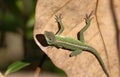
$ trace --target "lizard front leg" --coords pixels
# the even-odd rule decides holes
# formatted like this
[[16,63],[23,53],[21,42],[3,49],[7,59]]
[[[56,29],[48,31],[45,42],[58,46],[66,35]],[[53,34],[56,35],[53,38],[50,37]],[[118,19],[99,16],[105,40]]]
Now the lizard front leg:
[[56,18],[56,22],[57,22],[60,29],[59,30],[56,34],[56,35],[60,35],[63,31],[64,30],[64,26],[62,22],[62,20],[61,13],[58,17],[56,14],[55,20]]

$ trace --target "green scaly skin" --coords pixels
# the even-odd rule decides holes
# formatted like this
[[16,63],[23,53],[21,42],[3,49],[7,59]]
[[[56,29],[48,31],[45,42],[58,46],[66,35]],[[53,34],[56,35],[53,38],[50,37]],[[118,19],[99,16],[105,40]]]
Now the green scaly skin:
[[90,25],[90,23],[92,19],[91,17],[92,13],[92,11],[88,16],[87,14],[85,19],[86,23],[85,27],[82,28],[82,31],[81,29],[79,33],[80,39],[81,40],[77,40],[69,37],[65,37],[60,35],[63,31],[64,30],[64,26],[61,20],[61,18],[62,20],[61,15],[55,17],[57,18],[55,18],[57,22],[60,27],[60,29],[57,33],[56,36],[53,32],[45,31],[44,34],[45,38],[47,42],[50,46],[55,46],[61,48],[63,48],[73,51],[70,55],[72,58],[72,56],[76,56],[82,52],[83,51],[88,51],[93,54],[94,54],[94,55],[98,60],[103,70],[107,76],[108,77],[109,77],[109,75],[106,68],[105,69],[104,61],[103,63],[102,59],[97,51],[92,47],[86,44],[84,40],[84,33]]

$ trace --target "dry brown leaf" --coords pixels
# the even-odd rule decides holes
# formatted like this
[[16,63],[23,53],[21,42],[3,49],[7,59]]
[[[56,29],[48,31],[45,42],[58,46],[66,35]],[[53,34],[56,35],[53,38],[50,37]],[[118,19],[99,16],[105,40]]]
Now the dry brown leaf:
[[[61,34],[64,36],[68,36],[77,39],[77,33],[83,26],[84,28],[85,23],[84,19],[86,14],[88,14],[93,10],[94,10],[93,21],[92,19],[91,25],[87,31],[85,33],[85,39],[87,43],[96,49],[102,58],[104,62],[106,67],[110,74],[110,77],[118,77],[120,76],[119,65],[119,61],[117,45],[116,30],[115,23],[111,7],[115,8],[116,16],[117,14],[118,16],[117,20],[120,20],[120,14],[119,16],[118,13],[119,11],[116,9],[120,8],[120,5],[117,4],[120,3],[120,1],[118,0],[114,1],[116,4],[114,6],[110,6],[110,1],[108,0],[98,0],[100,1],[92,0],[49,0],[51,1],[45,0],[38,0],[36,10],[34,33],[34,38],[38,46],[45,52],[55,65],[65,71],[68,77],[106,77],[106,76],[99,63],[93,54],[84,51],[82,53],[75,57],[69,57],[70,51],[62,49],[58,49],[55,47],[52,48],[47,46],[43,46],[45,41],[41,34],[43,34],[45,30],[46,31],[51,31],[55,33],[58,31],[58,26],[56,22],[55,21],[55,15],[62,14],[64,26],[65,28],[64,32]],[[119,21],[118,23],[117,28],[119,24],[120,25]]]

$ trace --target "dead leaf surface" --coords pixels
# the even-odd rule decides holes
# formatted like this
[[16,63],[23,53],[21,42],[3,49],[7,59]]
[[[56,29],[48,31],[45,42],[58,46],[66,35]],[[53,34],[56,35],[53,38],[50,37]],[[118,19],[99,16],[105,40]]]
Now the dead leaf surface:
[[[72,51],[62,49],[58,49],[55,47],[52,48],[45,45],[45,41],[43,35],[44,31],[51,31],[55,33],[58,31],[58,26],[54,19],[56,14],[57,15],[62,14],[63,19],[62,19],[64,24],[65,29],[62,35],[65,36],[71,37],[77,39],[77,34],[82,27],[84,27],[85,23],[84,19],[86,14],[88,14],[93,10],[94,10],[93,19],[89,28],[84,34],[86,42],[89,45],[95,48],[98,52],[102,58],[104,62],[106,67],[110,74],[110,77],[119,77],[119,62],[118,51],[117,46],[116,33],[115,23],[113,18],[113,14],[111,11],[110,1],[108,0],[98,0],[100,1],[92,0],[49,0],[51,1],[45,0],[38,0],[36,10],[34,33],[34,38],[37,44],[49,57],[55,65],[65,71],[68,76],[69,77],[106,77],[106,76],[99,63],[93,54],[90,53],[85,51],[75,57],[69,57],[69,55],[71,52]],[[120,8],[120,5],[117,4],[120,2],[119,0],[114,1],[116,4],[113,6],[111,7],[115,8],[116,16],[117,14],[118,16],[117,20],[120,20],[118,13],[118,10],[116,9]],[[117,27],[119,27],[120,25],[120,23],[118,23]]]

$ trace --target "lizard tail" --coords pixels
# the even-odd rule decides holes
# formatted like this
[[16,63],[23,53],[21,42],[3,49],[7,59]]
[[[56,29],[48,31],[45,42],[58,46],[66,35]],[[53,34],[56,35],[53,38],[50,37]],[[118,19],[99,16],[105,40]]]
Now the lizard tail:
[[103,70],[107,76],[108,77],[110,77],[108,73],[106,67],[105,69],[105,65],[102,59],[99,54],[94,48],[90,47],[88,48],[91,48],[89,50],[93,55],[94,53],[95,58],[96,57],[100,64]]

